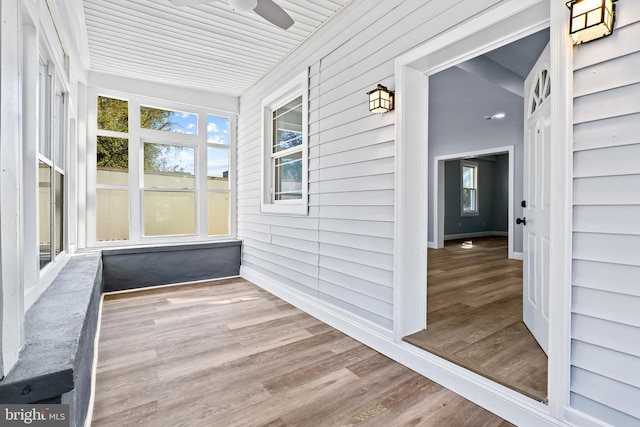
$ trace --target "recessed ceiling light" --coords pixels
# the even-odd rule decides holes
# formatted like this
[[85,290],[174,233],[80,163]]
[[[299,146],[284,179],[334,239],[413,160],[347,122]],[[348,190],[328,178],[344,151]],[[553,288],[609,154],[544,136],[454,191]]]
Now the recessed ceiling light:
[[486,119],[484,120],[498,120],[502,119],[506,117],[506,114],[501,112],[493,115],[483,117]]

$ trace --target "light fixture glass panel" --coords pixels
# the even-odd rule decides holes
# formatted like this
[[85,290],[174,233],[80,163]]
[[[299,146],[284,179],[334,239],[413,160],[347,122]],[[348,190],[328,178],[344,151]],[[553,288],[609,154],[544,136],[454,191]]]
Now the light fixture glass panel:
[[578,31],[584,29],[586,25],[586,15],[581,15],[572,19],[572,31]]
[[602,14],[601,8],[587,13],[587,21],[586,26],[591,26],[599,24],[601,20]]
[[594,9],[602,7],[602,0],[581,0],[573,3],[573,16],[577,16],[588,12]]

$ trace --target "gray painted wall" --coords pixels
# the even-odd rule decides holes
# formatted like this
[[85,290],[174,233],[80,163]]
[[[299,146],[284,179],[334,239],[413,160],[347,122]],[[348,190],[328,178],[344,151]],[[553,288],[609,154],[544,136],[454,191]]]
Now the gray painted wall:
[[574,47],[574,92],[573,219],[571,404],[574,408],[617,426],[640,426],[640,279],[640,161],[640,50],[636,41],[640,36],[640,1],[622,1],[617,3],[618,10],[614,34],[606,38]]
[[[493,207],[494,205],[493,216],[493,231],[506,232],[508,231],[508,202],[509,174],[509,155],[500,155],[495,157],[496,159],[494,166],[493,186],[494,192]],[[518,228],[516,226],[516,232],[519,232]]]
[[[430,76],[429,91],[429,167],[433,168],[434,157],[514,145],[515,181],[514,215],[522,217],[522,209],[520,205],[523,196],[523,99],[516,95],[461,69],[454,67]],[[522,231],[516,226],[514,240],[514,252],[522,252]],[[433,242],[433,213],[434,203],[429,203],[428,240]],[[508,115],[504,120],[485,120],[484,116],[493,114],[501,111]],[[434,193],[433,180],[428,180],[429,202],[433,201]]]
[[457,160],[445,162],[445,209],[444,228],[445,236],[469,233],[490,232],[498,231],[507,232],[508,202],[508,153],[503,155],[472,159],[479,164],[478,175],[479,216],[461,216],[461,161]]

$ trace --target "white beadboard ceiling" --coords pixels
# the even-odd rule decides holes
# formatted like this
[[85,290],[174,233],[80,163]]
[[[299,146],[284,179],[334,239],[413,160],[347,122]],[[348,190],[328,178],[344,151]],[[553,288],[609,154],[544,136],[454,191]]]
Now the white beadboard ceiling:
[[295,21],[294,25],[285,31],[265,21],[255,13],[234,11],[225,0],[214,1],[196,6],[176,7],[168,0],[83,0],[90,54],[90,70],[189,87],[201,88],[230,95],[240,95],[264,75],[350,0],[275,0]]

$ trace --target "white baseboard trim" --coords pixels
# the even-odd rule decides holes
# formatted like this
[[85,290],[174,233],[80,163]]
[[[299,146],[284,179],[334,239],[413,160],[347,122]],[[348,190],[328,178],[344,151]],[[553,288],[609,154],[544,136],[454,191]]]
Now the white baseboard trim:
[[613,426],[595,418],[571,408],[567,408],[565,413],[566,419],[572,426],[587,427],[613,427]]
[[508,237],[508,232],[498,231],[484,231],[482,232],[477,232],[467,233],[455,234],[445,235],[443,240],[455,240],[469,238],[486,237],[495,236]]
[[427,247],[433,249],[437,249],[437,247],[435,243],[436,242],[428,241],[427,243]]
[[104,300],[104,294],[101,294],[99,304],[97,321],[96,332],[93,347],[93,358],[91,371],[90,398],[86,418],[85,417],[84,427],[91,427],[93,414],[94,411],[96,383],[97,369],[98,358],[99,342],[101,331],[102,316]]
[[519,260],[523,260],[523,253],[521,252],[514,252],[513,255],[513,259]]
[[241,266],[240,271],[240,277],[250,281],[263,289],[302,310],[314,317],[351,336],[352,333],[357,334],[359,330],[364,328],[370,333],[383,340],[393,340],[393,332],[333,305],[296,290],[245,266]]
[[548,407],[525,396],[403,341],[395,342],[393,338],[393,332],[372,323],[339,308],[304,294],[243,265],[240,270],[240,276],[366,345],[477,404],[518,426],[567,426],[567,424],[550,416]]

